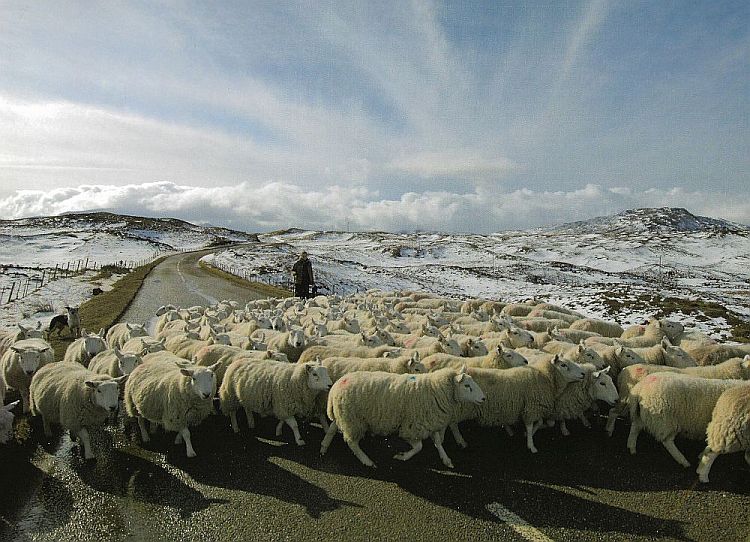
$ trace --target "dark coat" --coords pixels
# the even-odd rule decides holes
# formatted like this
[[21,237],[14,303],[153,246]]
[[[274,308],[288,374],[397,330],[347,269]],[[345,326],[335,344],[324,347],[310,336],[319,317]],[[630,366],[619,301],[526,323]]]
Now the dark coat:
[[311,263],[309,259],[300,259],[292,266],[292,271],[294,275],[295,284],[301,284],[310,285],[314,283],[314,277]]

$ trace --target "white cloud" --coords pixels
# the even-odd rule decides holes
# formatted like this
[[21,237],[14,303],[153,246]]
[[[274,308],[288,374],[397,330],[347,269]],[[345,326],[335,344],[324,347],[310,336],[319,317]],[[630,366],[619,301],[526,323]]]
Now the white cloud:
[[175,217],[198,223],[208,223],[248,231],[265,231],[296,226],[311,229],[344,229],[348,225],[356,229],[398,231],[409,230],[467,231],[488,233],[508,229],[519,229],[584,219],[638,207],[686,207],[694,213],[750,223],[750,201],[738,199],[728,206],[723,196],[708,193],[690,192],[677,188],[666,190],[652,189],[642,192],[623,189],[606,189],[596,185],[588,185],[573,191],[541,192],[525,189],[506,192],[480,190],[464,194],[441,192],[406,193],[397,199],[385,199],[367,188],[332,186],[322,190],[310,190],[295,184],[271,182],[256,186],[245,183],[215,187],[184,186],[168,182],[121,185],[84,185],[45,191],[21,190],[0,201],[0,215],[12,218],[101,209],[128,214]]

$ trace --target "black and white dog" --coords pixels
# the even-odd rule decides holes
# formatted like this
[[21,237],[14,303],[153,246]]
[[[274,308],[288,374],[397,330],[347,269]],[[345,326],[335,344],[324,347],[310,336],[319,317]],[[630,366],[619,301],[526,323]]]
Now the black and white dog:
[[55,331],[57,331],[58,336],[61,336],[63,330],[67,328],[69,336],[76,337],[80,337],[81,331],[78,307],[73,307],[65,306],[67,314],[56,315],[50,322],[48,330],[48,337]]

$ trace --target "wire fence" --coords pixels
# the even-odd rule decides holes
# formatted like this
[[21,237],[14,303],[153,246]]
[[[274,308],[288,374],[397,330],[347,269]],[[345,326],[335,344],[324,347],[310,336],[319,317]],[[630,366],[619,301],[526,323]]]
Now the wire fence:
[[22,299],[54,281],[60,279],[82,275],[90,271],[100,271],[104,268],[111,267],[121,271],[128,272],[138,267],[149,264],[158,258],[173,253],[185,251],[183,250],[174,250],[172,251],[155,251],[148,256],[137,260],[122,260],[103,262],[94,261],[89,258],[74,260],[61,263],[55,263],[53,267],[29,266],[7,265],[0,265],[0,276],[11,277],[18,277],[5,281],[0,287],[0,306]]

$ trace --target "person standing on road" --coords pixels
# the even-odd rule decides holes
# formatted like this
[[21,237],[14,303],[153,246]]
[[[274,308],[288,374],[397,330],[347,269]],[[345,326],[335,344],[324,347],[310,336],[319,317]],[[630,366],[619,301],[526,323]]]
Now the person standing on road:
[[303,298],[311,298],[310,289],[314,282],[312,266],[306,251],[302,251],[298,259],[292,267],[292,273],[294,278],[295,290],[295,296]]

